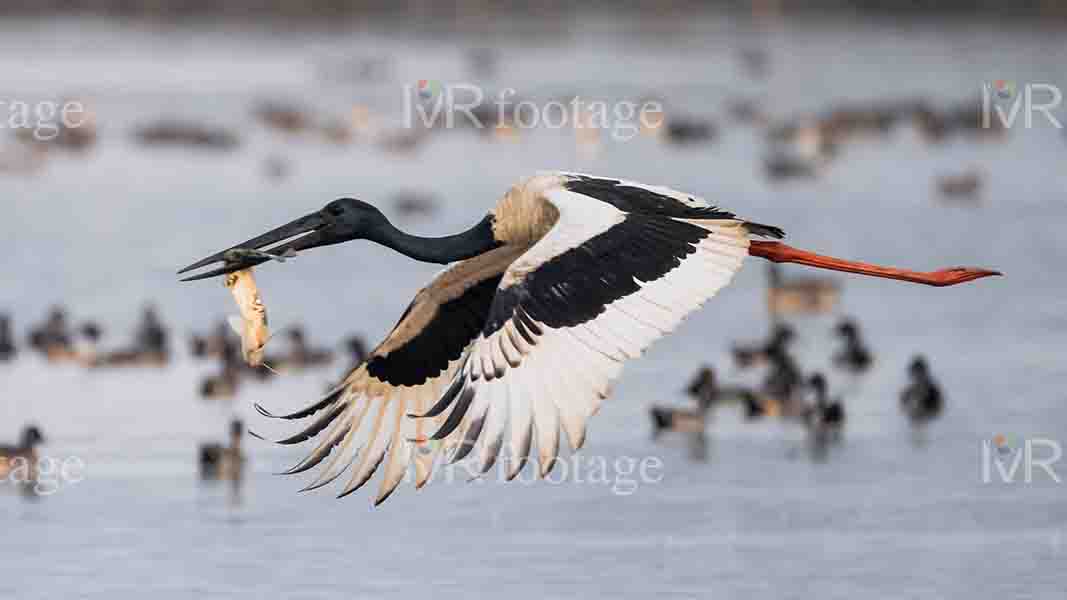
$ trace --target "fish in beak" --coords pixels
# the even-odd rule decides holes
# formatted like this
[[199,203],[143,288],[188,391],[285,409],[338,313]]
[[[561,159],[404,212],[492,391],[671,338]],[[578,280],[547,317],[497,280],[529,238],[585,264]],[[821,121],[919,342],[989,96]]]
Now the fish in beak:
[[262,301],[251,268],[247,268],[227,274],[224,284],[231,292],[238,307],[240,315],[229,318],[230,325],[241,338],[242,355],[248,366],[257,367],[263,364],[264,348],[270,337],[265,306]]

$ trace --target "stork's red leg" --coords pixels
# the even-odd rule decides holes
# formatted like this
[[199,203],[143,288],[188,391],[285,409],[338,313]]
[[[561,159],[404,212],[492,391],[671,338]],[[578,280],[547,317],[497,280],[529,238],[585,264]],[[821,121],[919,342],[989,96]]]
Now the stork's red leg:
[[911,282],[940,287],[954,285],[990,276],[1002,276],[1000,272],[981,268],[963,267],[950,268],[931,272],[921,272],[882,266],[830,257],[803,250],[778,242],[752,241],[749,251],[750,255],[778,263],[793,263],[818,268]]

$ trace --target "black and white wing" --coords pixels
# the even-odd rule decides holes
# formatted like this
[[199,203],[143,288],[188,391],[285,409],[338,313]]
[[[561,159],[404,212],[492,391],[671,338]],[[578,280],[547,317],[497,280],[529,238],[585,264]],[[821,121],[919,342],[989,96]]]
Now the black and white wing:
[[429,414],[448,416],[431,439],[464,438],[452,460],[466,458],[477,446],[476,464],[482,472],[490,470],[500,454],[505,457],[508,478],[514,477],[526,463],[535,441],[541,476],[547,475],[558,456],[561,428],[575,450],[584,444],[587,420],[596,413],[626,360],[637,356],[730,282],[748,253],[750,234],[782,236],[777,228],[748,223],[691,196],[668,189],[582,175],[555,174],[556,183],[540,186],[540,201],[550,203],[560,215],[548,233],[506,269],[497,291],[485,326],[462,362],[457,375]]
[[376,503],[384,501],[396,488],[414,463],[415,485],[420,488],[430,478],[437,456],[455,445],[452,439],[416,445],[410,440],[426,437],[435,427],[444,423],[444,415],[436,419],[411,419],[407,414],[427,412],[455,375],[461,361],[483,328],[504,269],[523,251],[504,246],[490,252],[449,266],[418,293],[387,338],[333,390],[315,404],[289,415],[273,415],[257,405],[264,416],[295,420],[319,415],[304,430],[277,443],[291,445],[318,438],[315,448],[287,474],[303,473],[324,463],[315,479],[303,489],[312,490],[329,484],[351,468],[351,475],[338,496],[344,496],[364,486],[379,469],[382,473]]

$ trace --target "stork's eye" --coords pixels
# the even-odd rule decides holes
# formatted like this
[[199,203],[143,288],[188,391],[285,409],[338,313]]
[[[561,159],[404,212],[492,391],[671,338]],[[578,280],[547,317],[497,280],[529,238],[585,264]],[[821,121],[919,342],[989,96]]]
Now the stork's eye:
[[333,205],[328,207],[328,213],[334,216],[339,216],[343,215],[344,211],[343,207],[339,205]]

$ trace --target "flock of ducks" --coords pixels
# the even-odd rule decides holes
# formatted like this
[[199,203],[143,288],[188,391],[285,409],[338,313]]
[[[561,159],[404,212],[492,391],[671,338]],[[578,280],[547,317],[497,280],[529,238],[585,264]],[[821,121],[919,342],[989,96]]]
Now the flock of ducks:
[[[909,123],[924,142],[932,145],[941,144],[954,137],[972,140],[1003,140],[1007,130],[995,119],[983,125],[979,102],[973,101],[939,108],[924,100],[902,100],[839,106],[821,114],[802,116],[771,125],[767,129],[768,151],[764,158],[764,174],[771,180],[815,177],[840,155],[843,148],[849,143],[866,140],[883,140],[898,126]],[[941,174],[935,178],[934,186],[943,200],[960,204],[976,202],[983,182],[981,174],[977,169],[969,168],[958,172]]]
[[[116,350],[102,351],[99,346],[105,332],[97,322],[89,321],[73,326],[65,308],[53,307],[41,322],[30,327],[26,342],[28,349],[39,354],[49,363],[71,363],[93,369],[108,367],[164,367],[171,360],[170,335],[154,307],[146,305],[132,343]],[[219,372],[202,377],[198,387],[199,395],[205,399],[231,399],[244,379],[267,380],[276,373],[326,368],[335,362],[337,353],[327,348],[315,347],[309,343],[302,328],[293,326],[280,334],[287,342],[287,350],[267,356],[266,361],[274,370],[250,368],[241,358],[240,339],[223,323],[208,335],[191,335],[189,342],[190,355],[201,360],[216,360],[220,366]],[[200,444],[198,455],[199,473],[204,481],[225,480],[239,485],[245,460],[241,445],[244,428],[240,420],[230,422],[228,443]],[[10,445],[0,444],[0,479],[7,477],[13,466],[23,459],[32,469],[27,473],[31,481],[36,476],[31,467],[38,462],[37,448],[46,441],[39,424],[26,424],[17,443]],[[19,353],[10,315],[0,313],[0,363],[15,361]],[[349,355],[353,365],[362,362],[368,351],[362,337],[354,335],[345,339],[343,354]]]
[[[798,423],[806,429],[814,458],[824,458],[828,447],[842,440],[847,414],[842,398],[830,396],[827,378],[823,372],[803,373],[793,356],[791,348],[796,338],[796,331],[787,324],[777,323],[765,341],[731,347],[734,365],[741,370],[762,368],[764,372],[761,384],[754,388],[720,385],[714,369],[707,365],[701,366],[685,390],[695,406],[688,408],[653,406],[650,410],[653,440],[668,432],[705,435],[712,411],[718,406],[739,405],[746,422],[775,417]],[[909,382],[900,394],[900,410],[917,431],[939,416],[944,408],[940,387],[931,375],[925,357],[915,356],[909,368]],[[832,356],[833,369],[852,376],[863,376],[873,365],[873,356],[854,321],[845,318],[833,329],[840,346]]]
[[[507,104],[498,104],[492,91],[485,91],[482,105],[454,107],[443,104],[434,122],[391,125],[392,116],[361,103],[330,115],[288,100],[266,99],[251,105],[249,124],[235,127],[185,119],[162,118],[132,127],[130,139],[144,148],[175,147],[224,152],[241,148],[252,122],[288,140],[311,140],[336,146],[365,143],[391,154],[411,154],[433,137],[442,134],[449,123],[494,142],[514,142],[525,135],[515,108],[523,98],[510,97]],[[756,97],[733,96],[725,101],[723,118],[728,125],[753,127],[765,140],[761,171],[769,181],[816,178],[855,141],[885,139],[896,127],[909,125],[928,144],[940,144],[950,139],[996,140],[1005,138],[1006,130],[997,118],[983,124],[977,100],[938,106],[923,98],[911,98],[839,105],[818,113],[776,119]],[[32,173],[38,170],[51,150],[83,152],[97,143],[96,117],[88,110],[89,119],[77,129],[59,125],[59,135],[46,142],[35,139],[27,128],[16,131],[17,147],[0,150],[0,172]],[[723,127],[710,116],[681,113],[668,107],[654,119],[642,112],[638,131],[671,146],[692,147],[714,143]],[[324,83],[353,82],[381,84],[393,78],[392,63],[386,55],[351,59],[327,66],[318,73]],[[932,188],[946,204],[976,205],[985,178],[977,168],[962,168],[936,176]],[[598,154],[605,133],[589,125],[588,110],[570,106],[572,95],[556,98],[568,113],[568,122],[574,124],[574,142],[582,156]],[[497,51],[479,47],[464,55],[469,76],[488,90],[500,67]],[[273,182],[289,178],[297,171],[293,161],[277,146],[260,160],[263,178]],[[434,212],[439,202],[429,193],[404,190],[393,200],[400,214],[423,215]],[[746,48],[737,53],[738,62],[752,79],[764,79],[770,60],[765,50]],[[468,115],[476,117],[482,127],[474,127]]]

